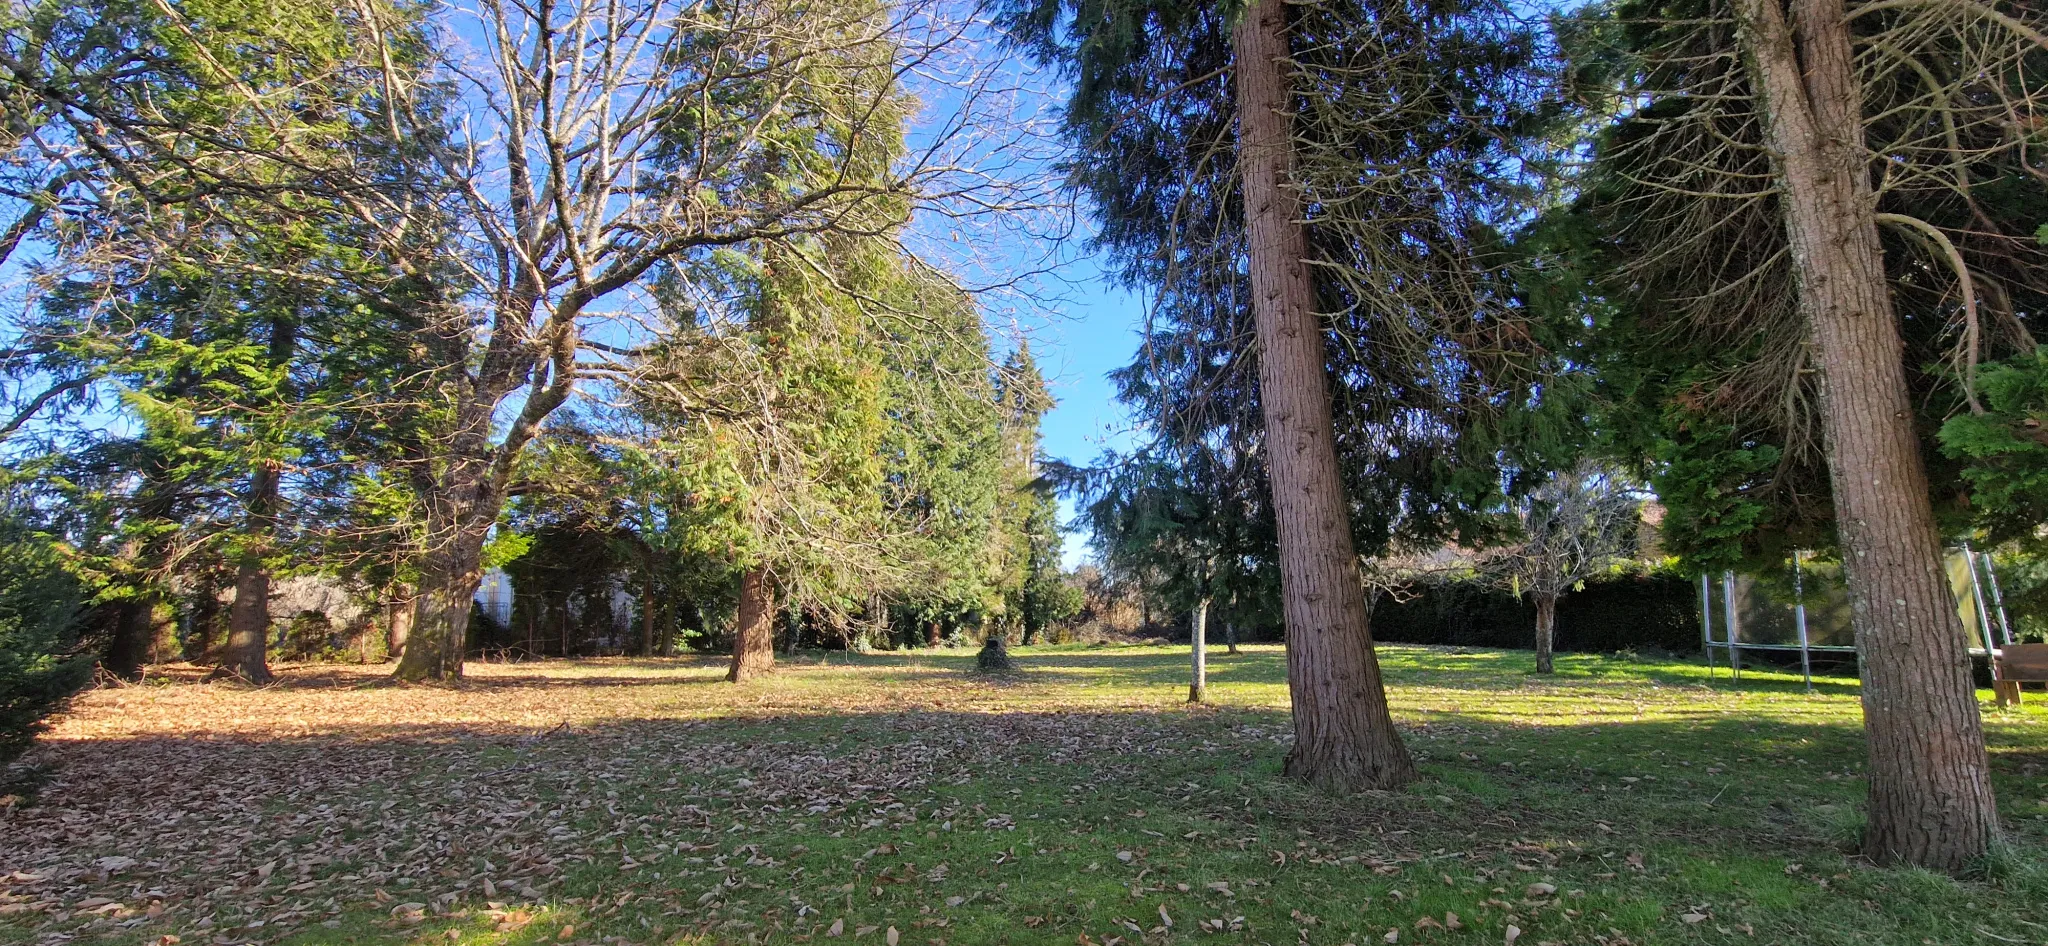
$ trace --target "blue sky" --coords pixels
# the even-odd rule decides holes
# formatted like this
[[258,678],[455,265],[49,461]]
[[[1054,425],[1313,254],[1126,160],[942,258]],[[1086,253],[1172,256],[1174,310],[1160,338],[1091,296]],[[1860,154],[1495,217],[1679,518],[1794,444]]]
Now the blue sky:
[[[1105,376],[1111,370],[1130,364],[1137,350],[1145,308],[1143,298],[1117,286],[1103,268],[1105,261],[1087,256],[1073,264],[1072,286],[1065,299],[1049,303],[1049,317],[1032,335],[1033,351],[1057,404],[1042,420],[1042,449],[1048,456],[1078,464],[1092,463],[1105,448],[1122,448],[1130,444],[1132,417],[1115,398],[1114,388]],[[1064,564],[1071,569],[1086,557],[1086,535],[1069,533],[1064,551]],[[1070,521],[1075,513],[1071,501],[1061,499],[1062,522]]]

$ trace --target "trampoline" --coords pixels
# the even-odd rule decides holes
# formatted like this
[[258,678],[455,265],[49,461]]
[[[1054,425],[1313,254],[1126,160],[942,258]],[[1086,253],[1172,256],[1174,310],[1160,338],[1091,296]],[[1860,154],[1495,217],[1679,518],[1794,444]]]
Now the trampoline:
[[[1718,581],[1705,574],[1699,577],[1703,645],[1712,679],[1716,669],[1716,650],[1725,653],[1733,681],[1740,681],[1744,651],[1799,653],[1801,673],[1809,692],[1812,688],[1812,661],[1815,654],[1856,654],[1847,589],[1838,581],[1815,580],[1820,570],[1808,561],[1810,553],[1797,551],[1790,560],[1792,599],[1783,601],[1754,577],[1724,571]],[[1971,655],[1990,656],[2014,641],[1990,557],[1964,545],[1949,552],[1945,564],[1956,598]]]

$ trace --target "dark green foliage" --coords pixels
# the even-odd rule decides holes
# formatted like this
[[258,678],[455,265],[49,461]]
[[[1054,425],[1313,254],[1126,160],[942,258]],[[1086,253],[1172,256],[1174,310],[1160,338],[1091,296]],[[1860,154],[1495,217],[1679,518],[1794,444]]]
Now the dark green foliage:
[[1272,525],[1249,514],[1264,507],[1262,485],[1247,480],[1248,453],[1193,449],[1174,457],[1152,448],[1123,455],[1111,454],[1096,469],[1061,469],[1060,479],[1078,498],[1082,520],[1091,531],[1096,557],[1106,570],[1142,581],[1150,604],[1172,612],[1193,611],[1201,602],[1258,596],[1259,585],[1276,581],[1271,563]]
[[1949,419],[1939,431],[1944,453],[1963,464],[1961,475],[1970,488],[1970,512],[1990,544],[2001,546],[1994,556],[2006,610],[2021,637],[2048,641],[2048,540],[2041,532],[2048,520],[2048,347],[2039,349],[1983,368],[1979,376],[1984,413],[1963,413]]
[[611,608],[611,595],[616,582],[633,563],[623,553],[637,542],[632,533],[595,528],[593,523],[575,521],[538,526],[524,553],[503,566],[512,579],[515,594],[510,627],[496,627],[480,607],[472,611],[472,646],[478,650],[515,652],[525,656],[570,656],[624,645]]
[[[1554,335],[1577,339],[1571,361],[1587,369],[1605,406],[1595,418],[1603,449],[1641,464],[1669,512],[1664,524],[1667,548],[1703,569],[1774,569],[1795,548],[1830,550],[1836,535],[1820,420],[1820,377],[1798,312],[1785,228],[1737,48],[1735,22],[1700,0],[1630,0],[1593,6],[1562,24],[1574,98],[1597,124],[1588,171],[1573,181],[1575,200],[1548,212],[1520,237],[1531,261],[1521,274],[1520,292]],[[1929,33],[1912,43],[1912,68],[1901,57],[1867,73],[1864,92],[1870,144],[1899,166],[1881,191],[1878,210],[1940,228],[1967,260],[1980,292],[1978,358],[2024,357],[2048,300],[2048,257],[2029,237],[2048,214],[2048,193],[2008,144],[2001,122],[1964,116],[1954,156],[1937,146],[1926,83],[1935,75],[1976,97],[1969,109],[1996,108],[1993,87],[2018,77],[1978,71],[1955,37]],[[1951,536],[1965,531],[1978,482],[1965,477],[1959,454],[1938,449],[1936,435],[1945,420],[1968,411],[1968,361],[1957,281],[1946,259],[1914,228],[1886,224],[1880,233],[1936,515]],[[1852,21],[1863,39],[1897,22],[1875,14]],[[1990,377],[1979,372],[1978,397],[1989,396]]]
[[91,591],[76,571],[76,563],[59,542],[33,529],[11,513],[0,514],[0,569],[0,763],[10,760],[25,750],[41,727],[42,718],[59,707],[89,679],[94,658],[79,651],[78,631],[85,598]]
[[1031,490],[1029,511],[1022,526],[1027,552],[1023,581],[1017,596],[1017,606],[1026,644],[1042,639],[1050,629],[1079,615],[1083,605],[1082,591],[1068,582],[1061,568],[1063,534],[1058,524],[1056,499],[1050,490],[1035,484]]
[[[1633,574],[1594,580],[1558,601],[1555,647],[1558,651],[1604,653],[1633,650],[1696,652],[1700,645],[1698,584],[1694,580],[1658,571],[1649,575]],[[1526,649],[1535,615],[1533,603],[1497,586],[1477,581],[1425,584],[1397,598],[1383,597],[1372,612],[1375,640],[1406,643]]]
[[2048,643],[2048,555],[2014,546],[2010,546],[1991,556],[1995,568],[2004,610],[2015,639],[2025,642]]
[[[1529,32],[1479,3],[1367,2],[1296,6],[1291,40],[1299,69],[1296,138],[1325,337],[1341,476],[1351,502],[1353,541],[1361,555],[1495,536],[1505,524],[1503,491],[1531,461],[1500,449],[1512,436],[1533,456],[1558,450],[1538,435],[1585,428],[1513,416],[1566,390],[1534,387],[1532,337],[1502,283],[1495,225],[1519,199],[1509,157],[1537,104],[1530,95],[1543,56]],[[1172,589],[1160,602],[1178,610],[1206,597],[1228,612],[1270,602],[1278,588],[1248,285],[1244,215],[1237,177],[1230,30],[1240,6],[1151,0],[1010,0],[998,6],[1015,42],[1074,81],[1065,119],[1075,153],[1072,181],[1097,210],[1097,245],[1117,260],[1121,280],[1154,294],[1142,351],[1114,380],[1151,435],[1139,453],[1103,458],[1090,482],[1067,484],[1086,494],[1101,552],[1138,584]]]
[[1960,414],[1949,419],[1940,429],[1940,441],[1945,454],[1966,464],[1960,473],[1970,488],[1971,507],[1977,522],[1995,543],[2013,540],[2043,545],[2037,531],[2048,522],[2048,346],[1981,369],[1978,379],[1985,412]]

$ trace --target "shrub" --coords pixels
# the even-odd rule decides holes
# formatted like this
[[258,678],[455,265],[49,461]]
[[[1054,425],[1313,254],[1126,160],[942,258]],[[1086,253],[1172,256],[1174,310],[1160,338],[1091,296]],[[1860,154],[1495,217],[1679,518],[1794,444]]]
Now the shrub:
[[10,760],[27,749],[43,725],[43,718],[63,705],[89,678],[93,661],[78,650],[78,629],[88,586],[72,569],[59,543],[10,517],[0,520],[0,547],[8,551],[0,560],[0,762]]

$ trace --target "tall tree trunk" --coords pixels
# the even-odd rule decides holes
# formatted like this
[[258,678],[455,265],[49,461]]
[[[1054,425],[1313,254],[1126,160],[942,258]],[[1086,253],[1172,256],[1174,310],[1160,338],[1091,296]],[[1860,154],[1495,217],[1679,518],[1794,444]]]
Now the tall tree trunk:
[[1294,165],[1287,58],[1288,6],[1281,0],[1254,0],[1233,33],[1239,113],[1239,162],[1249,235],[1249,276],[1259,348],[1260,389],[1278,533],[1290,689],[1296,738],[1285,764],[1286,774],[1327,789],[1344,792],[1395,787],[1415,778],[1413,763],[1392,723],[1372,642],[1362,580],[1349,530],[1349,515],[1336,457],[1321,322],[1315,310],[1307,241],[1297,200],[1288,188]]
[[1226,621],[1226,632],[1225,634],[1228,654],[1233,655],[1239,654],[1238,643],[1238,639],[1234,621]]
[[275,509],[279,497],[280,469],[274,462],[260,462],[251,476],[243,547],[238,555],[235,598],[230,610],[228,640],[215,674],[236,676],[256,685],[269,684],[274,677],[267,665],[267,649],[271,623],[269,604],[271,578],[267,559],[275,522]]
[[466,652],[469,618],[482,576],[482,550],[504,504],[504,482],[509,476],[510,462],[531,432],[524,417],[503,445],[491,445],[500,387],[519,374],[488,373],[497,380],[487,385],[482,381],[460,405],[444,447],[435,451],[445,462],[433,482],[421,491],[427,519],[409,644],[394,674],[397,679],[412,681],[451,679],[461,675]]
[[934,619],[927,622],[927,646],[935,648],[942,644],[941,624],[938,620]]
[[155,633],[155,609],[159,599],[154,594],[139,593],[134,597],[120,601],[115,608],[113,627],[106,652],[101,661],[102,669],[121,679],[133,681],[142,679]]
[[1557,595],[1539,593],[1534,595],[1536,608],[1535,625],[1535,640],[1536,672],[1543,674],[1554,673],[1553,650],[1555,615]]
[[744,682],[756,675],[772,670],[774,663],[774,634],[775,614],[774,591],[764,569],[755,567],[742,574],[731,663],[726,680],[736,683]]
[[1869,762],[1869,813],[1862,851],[1874,860],[1960,872],[1989,851],[1998,829],[1978,708],[1956,602],[1947,582],[1901,358],[1902,346],[1883,265],[1858,86],[1843,0],[1741,0],[1742,38],[1753,84],[1762,98],[1802,307],[1825,377],[1823,412],[1831,483],[1859,653]]
[[[260,686],[273,680],[267,661],[268,635],[270,631],[270,564],[278,523],[282,465],[275,460],[266,459],[258,462],[252,471],[246,504],[243,543],[237,564],[236,595],[230,614],[228,641],[221,664],[215,672],[235,675]],[[280,371],[290,363],[296,348],[298,326],[293,316],[281,316],[270,319],[269,367]],[[277,389],[286,399],[292,396],[288,381]]]
[[414,615],[413,589],[402,584],[392,586],[387,599],[387,654],[394,660],[399,659],[405,651]]
[[1210,602],[1206,597],[1197,604],[1191,619],[1191,683],[1188,701],[1195,703],[1206,702],[1206,660],[1207,656],[1206,641],[1207,618]]

